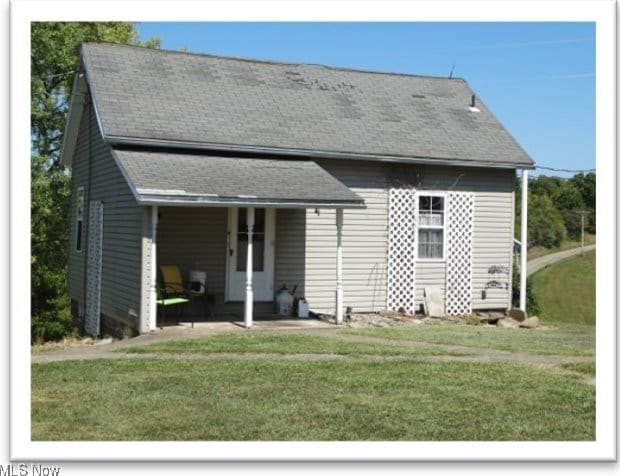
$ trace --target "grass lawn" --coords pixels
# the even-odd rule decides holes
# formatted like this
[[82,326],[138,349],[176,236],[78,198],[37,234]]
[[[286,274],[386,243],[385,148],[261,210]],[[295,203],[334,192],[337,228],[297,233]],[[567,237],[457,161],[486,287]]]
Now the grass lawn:
[[160,353],[177,354],[200,353],[264,353],[287,354],[325,354],[348,355],[382,355],[386,356],[401,355],[464,355],[463,353],[424,348],[407,348],[369,343],[348,342],[337,339],[331,339],[318,336],[279,332],[275,333],[226,334],[189,340],[173,340],[141,347],[136,347],[120,351],[131,353]]
[[596,254],[594,250],[586,253],[582,256],[573,257],[546,268],[536,273],[531,277],[533,290],[541,307],[541,317],[545,320],[594,325],[596,320],[595,295],[595,280]]
[[570,363],[562,364],[561,367],[572,371],[587,375],[595,376],[596,372],[595,364],[593,363]]
[[[133,348],[133,352],[158,353],[158,359],[143,357],[38,363],[32,366],[32,440],[442,440],[592,440],[595,435],[595,389],[579,377],[593,375],[593,365],[587,362],[544,367],[526,364],[416,360],[429,354],[447,356],[441,349],[404,348],[400,339],[478,345],[513,342],[513,348],[523,352],[541,352],[565,355],[593,355],[593,336],[579,331],[593,327],[565,325],[556,329],[536,330],[489,329],[467,326],[365,329],[345,331],[368,336],[391,337],[395,345],[345,341],[347,335],[315,336],[302,332],[230,334]],[[210,358],[182,358],[188,354],[223,353],[235,354],[264,353],[261,359],[233,359],[215,355]],[[301,354],[346,354],[346,360],[313,360]],[[272,353],[297,354],[297,360],[277,359]],[[406,360],[389,360],[394,355],[408,356]]]
[[41,363],[32,365],[32,440],[549,440],[593,440],[595,436],[595,389],[573,376],[562,375],[551,369],[519,364],[405,361],[370,362],[360,359],[340,361],[231,360],[142,359],[109,359]]
[[537,354],[591,356],[595,355],[595,328],[591,326],[561,323],[548,328],[530,329],[519,329],[473,326],[459,326],[455,325],[445,326],[392,327],[365,329],[343,329],[341,333],[363,335],[392,339],[426,342],[440,344],[449,344]]

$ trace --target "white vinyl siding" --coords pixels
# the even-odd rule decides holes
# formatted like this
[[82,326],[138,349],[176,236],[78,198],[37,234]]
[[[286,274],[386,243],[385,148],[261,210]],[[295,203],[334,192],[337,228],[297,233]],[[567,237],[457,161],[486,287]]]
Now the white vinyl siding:
[[[72,179],[72,192],[76,197],[78,187],[84,187],[85,193],[84,211],[93,200],[104,202],[101,283],[101,313],[133,326],[137,327],[140,312],[141,266],[141,213],[132,193],[114,160],[109,146],[103,142],[94,113],[89,113],[89,106],[85,106],[73,162]],[[78,252],[72,245],[69,256],[69,277],[68,281],[70,298],[84,304],[84,276],[86,252]],[[85,250],[88,239],[88,213],[84,213],[82,228],[82,249]],[[77,207],[74,203],[71,211],[72,237],[77,233]],[[92,168],[89,172],[89,159]],[[90,177],[90,188],[88,182]]]
[[[505,309],[510,307],[510,275],[499,276],[506,287],[487,290],[487,283],[495,278],[488,273],[492,266],[511,268],[514,170],[418,166],[401,166],[332,160],[318,163],[366,200],[367,210],[344,210],[343,244],[344,304],[353,308],[354,312],[380,311],[386,307],[388,195],[390,176],[393,182],[413,184],[419,194],[452,191],[469,191],[474,193],[473,270],[472,302],[474,309]],[[305,274],[306,296],[313,312],[333,313],[335,306],[335,268],[336,240],[335,211],[322,209],[319,216],[312,209],[306,212],[306,249]],[[418,259],[415,265],[416,304],[422,303],[424,287],[437,287],[445,294],[446,268],[444,260],[437,261]],[[482,290],[487,291],[484,299]]]
[[276,214],[275,253],[274,288],[276,292],[285,284],[290,291],[296,286],[295,297],[305,297],[305,239],[306,209],[277,209]]
[[[475,193],[474,204],[473,261],[472,309],[506,309],[510,307],[511,287],[510,275],[493,276],[488,273],[491,266],[501,266],[511,269],[512,248],[513,197],[515,170],[471,168],[431,167],[421,167],[418,193],[423,194],[425,190],[441,190],[470,191]],[[416,302],[423,302],[423,287],[439,287],[444,295],[446,270],[445,263],[429,263],[419,259],[416,265]],[[486,288],[487,283],[496,278],[504,284],[504,288]],[[486,298],[483,298],[483,290],[486,290]]]
[[[343,272],[344,306],[351,306],[354,312],[365,312],[383,310],[386,304],[387,258],[387,216],[388,196],[386,166],[364,162],[332,161],[318,161],[320,165],[365,200],[367,208],[356,210],[344,210],[343,231]],[[335,313],[336,265],[336,214],[334,210],[321,210],[318,215],[313,208],[306,211],[306,229],[305,294],[311,309],[316,312]]]
[[157,259],[158,267],[162,265],[178,265],[184,274],[185,281],[189,278],[188,273],[191,270],[205,271],[207,275],[206,283],[209,294],[215,295],[217,302],[222,302],[225,290],[227,241],[227,208],[169,207],[159,207],[159,217],[157,235]]

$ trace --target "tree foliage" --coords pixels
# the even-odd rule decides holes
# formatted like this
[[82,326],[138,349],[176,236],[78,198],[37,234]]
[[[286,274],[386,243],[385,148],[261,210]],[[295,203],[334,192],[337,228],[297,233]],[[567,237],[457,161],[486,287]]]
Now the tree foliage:
[[[585,229],[590,233],[595,233],[596,213],[596,173],[578,174],[568,179],[555,177],[539,176],[530,179],[528,185],[528,246],[541,246],[552,248],[560,245],[562,241],[568,237],[578,239],[581,234],[581,215],[576,212],[584,211],[588,212]],[[516,208],[515,237],[520,238],[521,194],[521,185],[518,178],[515,183],[516,197]]]
[[[80,44],[85,41],[139,44],[137,30],[133,24],[120,22],[88,23],[34,22],[31,27],[31,270],[32,277],[31,290],[32,340],[59,339],[72,329],[66,287],[68,240],[68,221],[70,186],[70,172],[59,163],[66,119],[78,58]],[[142,44],[156,48],[160,41],[156,38]]]

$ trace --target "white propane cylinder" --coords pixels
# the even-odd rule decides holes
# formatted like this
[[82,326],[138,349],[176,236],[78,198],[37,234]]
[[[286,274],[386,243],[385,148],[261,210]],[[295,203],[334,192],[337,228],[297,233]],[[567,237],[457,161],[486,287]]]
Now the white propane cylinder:
[[303,298],[300,298],[298,302],[298,317],[301,318],[308,318],[309,316],[309,306],[307,300]]
[[293,308],[294,297],[288,290],[284,285],[278,292],[276,296],[277,311],[279,315],[284,315],[288,316],[291,315]]

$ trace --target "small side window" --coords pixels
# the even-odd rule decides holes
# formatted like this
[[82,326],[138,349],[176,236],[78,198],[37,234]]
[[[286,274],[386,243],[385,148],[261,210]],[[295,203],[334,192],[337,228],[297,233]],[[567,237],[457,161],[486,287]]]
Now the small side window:
[[76,217],[76,228],[75,247],[76,251],[80,252],[82,251],[83,243],[82,236],[83,238],[83,226],[84,204],[84,186],[78,187],[77,192]]
[[425,260],[442,260],[444,257],[444,228],[445,224],[444,201],[443,196],[423,195],[419,197],[418,251],[418,258]]

